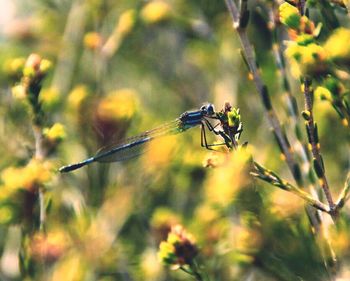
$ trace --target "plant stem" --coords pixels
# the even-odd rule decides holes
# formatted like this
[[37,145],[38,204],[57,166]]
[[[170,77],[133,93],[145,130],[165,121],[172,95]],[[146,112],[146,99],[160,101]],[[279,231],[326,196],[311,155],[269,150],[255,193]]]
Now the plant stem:
[[294,186],[287,181],[280,178],[276,173],[272,171],[267,169],[261,165],[254,161],[254,166],[255,170],[250,174],[258,178],[278,187],[282,189],[290,192],[301,198],[307,202],[310,205],[323,212],[329,213],[330,211],[329,207],[323,203],[318,200],[314,198],[309,194],[298,187]]
[[270,97],[268,92],[267,87],[263,82],[255,61],[253,49],[248,38],[245,28],[240,27],[240,14],[236,5],[233,0],[225,0],[225,2],[232,18],[233,22],[233,26],[236,30],[238,34],[249,70],[251,72],[256,89],[259,94],[261,98],[266,111],[266,115],[270,125],[272,127],[273,131],[282,153],[289,168],[298,186],[302,186],[302,180],[300,176],[300,167],[296,162],[293,155],[291,147],[286,135],[283,131],[279,120],[271,104]]
[[[302,165],[301,174],[304,184],[307,182],[310,195],[316,200],[320,201],[317,191],[320,186],[317,186],[316,177],[312,167],[310,164],[310,154],[308,153],[307,144],[305,144],[302,134],[302,129],[299,123],[300,122],[298,105],[295,96],[292,94],[287,74],[285,60],[278,35],[277,28],[278,23],[276,20],[277,15],[275,14],[276,8],[273,2],[270,8],[268,8],[269,20],[268,26],[272,34],[273,40],[272,50],[276,65],[280,73],[283,91],[284,90],[287,103],[287,111],[289,116],[290,124],[295,135],[292,145],[293,149],[298,155]],[[310,206],[306,206],[306,211],[311,225],[314,229],[314,233],[316,234],[320,232],[322,222],[322,218],[318,212]],[[299,10],[304,11],[305,2],[299,4]]]
[[39,187],[39,206],[40,210],[39,225],[39,230],[44,231],[45,231],[45,221],[46,217],[45,206],[45,201],[44,192],[41,187],[40,189]]
[[43,142],[42,128],[41,127],[37,125],[33,125],[33,131],[35,142],[35,159],[42,160],[44,157],[45,151],[44,153]]
[[198,266],[195,260],[194,260],[192,264],[190,264],[191,272],[192,270],[193,275],[197,281],[202,281],[204,280],[200,273],[199,274]]
[[[274,41],[272,49],[276,64],[281,76],[283,90],[285,91],[285,94],[288,105],[288,113],[290,117],[290,122],[293,129],[295,133],[296,137],[293,147],[295,150],[299,152],[299,156],[302,162],[303,169],[301,169],[302,174],[304,179],[308,179],[310,184],[309,187],[310,192],[315,198],[319,200],[317,194],[315,185],[316,183],[316,178],[314,173],[310,164],[310,158],[308,153],[307,146],[304,142],[301,135],[302,129],[299,123],[299,111],[296,99],[293,95],[290,89],[290,86],[287,75],[285,61],[282,53],[281,46],[278,41],[277,35],[276,24],[276,17],[274,13],[274,7],[269,8],[269,9],[269,27],[273,35]],[[300,7],[301,10],[305,10],[304,9],[305,2]]]
[[346,202],[349,198],[350,184],[350,170],[347,175],[346,182],[345,180],[344,188],[342,190],[341,194],[340,194],[336,204],[336,208],[339,209],[340,209],[344,206]]
[[[311,80],[305,77],[304,86],[304,91],[305,111],[308,116],[306,120],[306,124],[308,136],[309,137],[310,149],[314,159],[314,166],[315,170],[320,182],[320,184],[325,194],[331,213],[335,210],[335,205],[331,194],[326,176],[322,157],[320,153],[320,145],[318,141],[318,134],[316,124],[314,121],[313,112],[313,93],[311,87]],[[335,217],[335,213],[333,213],[332,216]]]
[[[42,128],[38,125],[33,125],[33,130],[35,141],[35,159],[42,160],[45,158],[45,150],[43,146],[43,141]],[[44,231],[45,231],[45,220],[46,216],[45,209],[45,203],[44,190],[39,185],[38,189],[39,209],[39,230]]]

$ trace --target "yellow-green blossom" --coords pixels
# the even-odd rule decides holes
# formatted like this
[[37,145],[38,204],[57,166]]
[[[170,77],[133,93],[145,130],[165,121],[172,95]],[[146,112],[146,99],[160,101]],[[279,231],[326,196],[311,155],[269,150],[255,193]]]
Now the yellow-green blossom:
[[165,208],[157,208],[154,213],[151,220],[151,224],[153,235],[155,239],[155,241],[159,242],[167,239],[167,237],[170,231],[172,226],[176,225],[180,222],[180,218],[173,212],[169,209]]
[[113,121],[124,119],[130,119],[135,113],[137,109],[138,105],[138,100],[137,95],[135,91],[131,89],[120,89],[122,90],[113,91],[107,96],[101,100],[97,107],[97,115],[100,119],[105,120],[109,120]]
[[316,97],[323,100],[327,100],[331,101],[332,99],[332,95],[331,93],[327,88],[319,86],[319,87],[316,88],[315,93],[314,91],[315,97]]
[[7,60],[4,65],[4,69],[5,73],[12,77],[19,77],[22,73],[25,63],[25,58],[21,57],[13,59],[10,60]]
[[46,59],[42,59],[39,67],[39,70],[42,75],[47,73],[52,67],[52,62]]
[[279,13],[280,21],[284,24],[290,28],[294,29],[298,29],[299,28],[301,16],[297,8],[290,4],[286,2],[279,6]]
[[42,75],[47,73],[47,72],[51,67],[52,66],[51,62],[45,59],[43,59],[37,54],[31,53],[28,57],[25,64],[23,71],[23,76],[30,78],[34,78],[36,76],[42,76]]
[[141,11],[141,16],[144,21],[148,23],[155,23],[168,18],[169,17],[171,12],[171,8],[169,4],[163,1],[156,0],[156,1],[149,2],[149,3],[145,5]]
[[324,48],[327,53],[328,54],[330,59],[334,59],[340,61],[344,60],[349,62],[350,58],[350,29],[343,28],[339,28],[333,32],[324,45]]
[[50,110],[59,104],[60,100],[60,96],[58,91],[54,88],[47,88],[41,90],[39,98],[42,103],[44,108],[48,110]]
[[82,104],[90,94],[88,89],[87,86],[83,85],[78,85],[69,93],[68,98],[68,106],[74,111],[78,110]]
[[309,44],[305,46],[298,44],[292,41],[288,46],[285,51],[286,57],[290,60],[292,73],[295,77],[299,77],[301,75],[311,75],[319,73],[323,73],[326,69],[326,61],[327,55],[323,47],[314,43]]
[[83,43],[84,41],[84,46],[89,49],[94,50],[100,47],[102,43],[102,38],[100,33],[96,32],[89,32],[84,35]]
[[41,161],[33,159],[24,167],[9,167],[2,171],[0,176],[4,186],[9,189],[15,190],[20,189],[25,189],[31,191],[35,189],[40,185],[44,184],[51,180],[53,175],[52,170],[53,168],[51,162],[47,161]]
[[171,266],[175,269],[185,265],[189,265],[193,263],[193,260],[198,253],[198,249],[195,242],[194,237],[189,233],[180,225],[177,225],[172,227],[171,231],[169,232],[168,237],[166,241],[161,242],[158,254],[160,261],[167,265]]
[[15,99],[20,100],[24,100],[26,97],[27,96],[25,87],[23,85],[19,84],[14,86],[11,88],[12,95]]
[[314,42],[315,40],[313,36],[314,35],[308,34],[302,34],[298,36],[297,37],[295,41],[299,44],[298,45],[302,46],[306,46]]
[[[28,57],[25,63],[23,70],[23,76],[21,80],[21,84],[24,88],[27,93],[29,89],[32,84],[40,85],[40,82],[51,68],[52,67],[52,63],[48,60],[44,59],[42,59],[40,55],[32,53]],[[36,97],[40,93],[35,93]]]
[[52,142],[58,142],[62,140],[66,137],[66,134],[65,129],[63,125],[59,123],[55,123],[51,128],[46,128],[43,130],[43,134],[46,138],[47,139]]
[[239,109],[233,108],[232,110],[227,113],[228,121],[229,128],[230,127],[238,126],[240,122],[240,113]]

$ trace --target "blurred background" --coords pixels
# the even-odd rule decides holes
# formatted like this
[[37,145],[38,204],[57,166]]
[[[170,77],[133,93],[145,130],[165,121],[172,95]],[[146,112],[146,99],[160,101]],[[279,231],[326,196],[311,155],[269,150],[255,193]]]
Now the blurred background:
[[[327,255],[313,234],[301,199],[267,184],[253,179],[247,173],[247,155],[209,152],[200,146],[200,129],[196,128],[152,143],[146,153],[140,157],[122,163],[92,164],[69,174],[60,174],[56,171],[60,166],[79,161],[95,154],[99,148],[173,120],[186,110],[197,109],[206,102],[212,102],[219,111],[227,100],[240,110],[244,128],[240,143],[247,141],[254,159],[277,172],[284,178],[293,181],[267,123],[261,103],[239,51],[240,45],[224,1],[194,0],[135,1],[79,0],[0,0],[0,137],[1,171],[8,171],[9,167],[25,167],[35,150],[30,111],[22,99],[13,95],[11,89],[19,80],[16,64],[21,64],[30,54],[35,53],[52,62],[52,68],[44,81],[40,97],[45,117],[45,128],[60,123],[60,142],[48,154],[47,159],[54,168],[45,183],[46,221],[46,235],[34,232],[24,235],[20,225],[28,207],[23,202],[23,190],[9,191],[6,187],[8,173],[2,173],[0,188],[0,280],[192,280],[189,275],[163,266],[157,257],[159,245],[173,224],[181,224],[194,236],[200,252],[198,262],[210,280],[329,280],[330,272],[326,265]],[[263,78],[270,90],[277,113],[291,138],[295,139],[287,110],[287,104],[272,52],[272,35],[268,27],[268,16],[272,1],[250,1],[251,15],[248,32],[254,46]],[[349,139],[335,112],[328,103],[316,101],[315,116],[319,123],[319,133],[329,181],[335,196],[341,191],[349,165]],[[345,207],[340,222],[331,234],[333,246],[339,258],[338,280],[349,280],[349,208]],[[300,109],[303,103],[299,82],[288,77]],[[24,175],[24,170],[15,170],[13,177]],[[284,29],[278,27],[282,42]],[[210,143],[217,140],[209,134]]]

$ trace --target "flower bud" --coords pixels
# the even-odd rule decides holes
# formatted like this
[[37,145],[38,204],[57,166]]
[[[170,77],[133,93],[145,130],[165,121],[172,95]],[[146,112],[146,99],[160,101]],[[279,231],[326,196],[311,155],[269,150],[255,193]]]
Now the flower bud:
[[301,16],[297,8],[286,2],[279,6],[279,12],[280,20],[282,23],[290,28],[294,29],[298,29],[300,26],[300,22]]
[[198,249],[195,243],[193,236],[186,231],[181,225],[175,225],[171,230],[166,241],[161,242],[158,254],[159,259],[165,264],[171,266],[175,269],[185,265],[191,265],[194,259],[198,253]]
[[116,28],[116,32],[122,36],[124,36],[128,34],[132,29],[135,23],[136,19],[136,14],[135,10],[131,9],[129,9],[122,13],[120,17]]
[[160,1],[152,1],[144,6],[141,12],[141,16],[146,23],[156,23],[163,20],[168,18],[170,16],[171,8],[166,2]]
[[84,46],[89,49],[94,50],[98,49],[102,44],[102,38],[100,34],[96,32],[90,32],[86,33],[83,40],[84,42]]
[[61,141],[62,140],[66,137],[66,134],[65,129],[63,125],[59,123],[55,123],[51,128],[46,128],[43,130],[43,134],[46,138],[48,141],[56,143]]

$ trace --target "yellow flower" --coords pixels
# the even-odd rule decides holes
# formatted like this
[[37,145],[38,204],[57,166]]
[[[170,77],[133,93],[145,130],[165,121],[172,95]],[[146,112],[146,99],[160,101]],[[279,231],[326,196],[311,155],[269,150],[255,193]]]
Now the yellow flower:
[[124,11],[120,16],[116,29],[116,33],[122,35],[120,36],[124,36],[128,34],[132,29],[135,23],[136,17],[136,12],[134,9],[131,9]]
[[169,4],[163,1],[157,1],[159,0],[150,2],[144,6],[141,12],[141,16],[145,22],[150,23],[155,23],[165,19],[169,18],[171,12],[171,8]]
[[105,120],[111,120],[117,121],[123,119],[130,119],[134,115],[136,111],[138,106],[138,102],[137,95],[135,91],[131,89],[122,89],[110,93],[108,96],[101,100],[97,107],[97,114],[100,119]]
[[166,225],[169,226],[169,231],[171,228],[171,226],[176,225],[179,221],[179,217],[174,212],[167,208],[157,208],[152,217],[151,222],[152,227],[159,228],[164,226],[162,225]]
[[226,207],[230,205],[233,201],[238,191],[248,183],[247,168],[247,164],[250,157],[248,151],[240,150],[236,152],[229,154],[225,164],[212,170],[205,185],[205,194],[208,201],[212,204],[218,205],[222,207]]
[[101,33],[95,32],[89,32],[87,33],[86,33],[83,40],[84,44],[85,47],[89,49],[94,50],[100,47],[102,43],[102,38],[100,34]]
[[323,47],[314,43],[309,44],[305,46],[297,44],[298,43],[291,42],[288,46],[285,51],[286,57],[290,60],[292,68],[292,73],[295,77],[299,77],[301,75],[310,75],[324,72],[327,66],[326,63],[327,54]]
[[52,62],[46,59],[42,59],[39,67],[39,70],[41,74],[46,74],[52,67]]
[[[315,26],[313,21],[311,21],[308,17],[304,16],[303,15],[300,19],[300,27],[298,31],[300,33],[305,33],[314,35],[315,30]],[[316,33],[315,36],[317,35]]]
[[350,60],[350,44],[349,46],[350,38],[350,30],[345,28],[339,28],[333,32],[324,45],[324,49],[328,54],[331,59],[343,60]]
[[231,127],[238,126],[240,122],[241,118],[240,114],[240,110],[235,108],[231,108],[233,109],[227,113],[228,123],[229,127]]
[[305,46],[306,46],[314,42],[315,40],[313,36],[314,35],[306,34],[302,34],[298,36],[297,36],[296,40],[294,41],[298,43],[298,45]]
[[[35,72],[36,72],[40,69],[40,65],[42,58],[37,54],[33,53],[29,55],[25,63],[25,67],[24,71],[28,71],[28,73]],[[25,73],[24,74],[26,77]]]
[[293,29],[298,29],[300,24],[300,21],[301,17],[299,12],[297,8],[290,4],[286,2],[279,6],[279,13],[280,21],[287,26]]
[[68,235],[64,232],[60,230],[56,230],[46,233],[38,233],[34,234],[30,241],[29,250],[31,256],[35,259],[42,261],[44,260],[48,262],[52,262],[56,260],[65,253],[70,244],[70,239]]
[[65,129],[63,125],[59,123],[55,123],[51,128],[45,128],[43,131],[44,136],[50,141],[55,142],[57,142],[63,140],[66,136],[66,134]]
[[17,85],[11,88],[12,96],[16,99],[20,100],[24,100],[25,99],[27,95],[26,90],[24,86],[20,84]]
[[176,214],[169,209],[165,208],[157,208],[152,217],[151,222],[152,230],[153,230],[156,241],[161,241],[166,239],[170,231],[172,226],[177,225],[180,221],[180,219],[177,214]]
[[78,110],[83,102],[84,102],[89,95],[89,93],[88,88],[84,85],[78,85],[69,93],[68,100],[68,104],[73,111]]
[[43,161],[32,159],[25,168],[25,172],[28,174],[28,178],[31,178],[31,181],[34,183],[44,184],[45,183],[52,179],[52,172],[53,166],[52,168],[52,163],[48,161],[43,162]]
[[52,176],[52,167],[51,163],[47,161],[43,162],[35,159],[33,159],[24,167],[9,167],[2,171],[1,176],[2,181],[5,187],[13,190],[20,189],[25,189],[31,191],[41,185],[51,180]]
[[332,99],[332,95],[331,93],[327,88],[319,86],[319,87],[316,88],[315,93],[314,91],[315,97],[316,97],[322,100],[327,100],[331,101]]
[[176,262],[175,248],[174,245],[171,244],[164,241],[160,243],[158,255],[159,260],[165,264],[172,264]]
[[41,90],[39,98],[45,108],[50,109],[58,104],[60,100],[60,96],[56,88],[47,88],[42,90]]
[[177,269],[181,266],[188,264],[192,264],[193,260],[198,253],[198,249],[195,242],[194,237],[189,233],[180,225],[172,226],[171,232],[170,232],[166,241],[161,242],[159,249],[158,256],[161,262],[167,265],[171,265],[173,269]]
[[22,170],[21,168],[9,167],[2,171],[1,176],[2,181],[5,187],[11,189],[17,189],[22,188],[26,185],[27,179],[26,180],[23,176],[19,177],[18,175],[21,174]]
[[25,63],[25,58],[21,57],[20,58],[10,59],[12,60],[7,60],[4,65],[4,71],[8,74],[12,76],[20,76],[22,73]]
[[24,69],[23,70],[23,74],[24,76],[29,78],[33,78],[36,76],[41,76],[45,74],[51,69],[52,65],[51,61],[47,60],[48,59],[43,59],[37,54],[31,53],[28,57],[25,63]]

